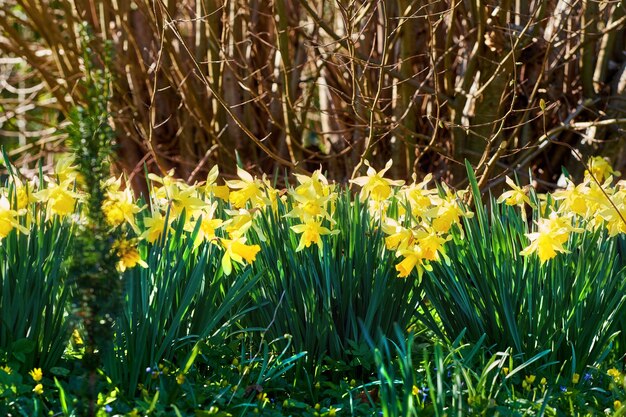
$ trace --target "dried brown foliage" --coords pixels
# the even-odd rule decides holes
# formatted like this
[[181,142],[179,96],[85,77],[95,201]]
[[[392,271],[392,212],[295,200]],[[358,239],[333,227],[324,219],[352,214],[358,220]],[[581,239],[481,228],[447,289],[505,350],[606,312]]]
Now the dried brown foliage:
[[408,177],[414,172],[432,171],[458,185],[464,181],[462,162],[467,157],[477,169],[483,187],[498,183],[502,173],[514,170],[523,176],[532,168],[540,181],[555,182],[562,164],[575,171],[577,166],[568,143],[586,155],[602,152],[610,156],[620,169],[626,161],[623,147],[626,103],[626,10],[624,1],[539,1],[281,0],[4,0],[0,6],[0,48],[8,57],[24,59],[34,80],[43,82],[56,108],[64,113],[81,100],[81,46],[77,27],[86,20],[94,30],[93,54],[102,54],[102,40],[110,40],[114,46],[114,97],[110,109],[118,136],[120,161],[124,171],[138,173],[145,161],[152,170],[176,168],[177,175],[192,181],[201,179],[215,162],[224,169],[234,171],[236,149],[249,169],[283,173],[284,169],[310,171],[321,164],[334,179],[345,180],[361,168],[364,157],[381,167],[388,158],[394,158],[394,177]]

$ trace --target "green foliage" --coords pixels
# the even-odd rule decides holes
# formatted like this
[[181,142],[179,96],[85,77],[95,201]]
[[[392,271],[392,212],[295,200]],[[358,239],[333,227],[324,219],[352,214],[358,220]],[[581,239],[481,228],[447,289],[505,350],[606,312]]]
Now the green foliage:
[[125,286],[121,312],[115,325],[114,349],[104,356],[104,370],[117,386],[121,386],[126,393],[133,395],[138,384],[149,387],[151,379],[147,368],[155,369],[160,363],[179,362],[192,354],[192,346],[208,338],[223,337],[222,331],[230,331],[231,323],[237,320],[242,308],[242,300],[257,283],[258,277],[251,274],[249,270],[226,280],[220,267],[220,258],[215,244],[204,243],[194,250],[194,242],[197,231],[190,233],[184,231],[185,220],[184,216],[175,222],[173,233],[164,232],[163,237],[153,244],[144,246],[141,250],[147,251],[147,268],[136,267],[126,270],[124,276]]
[[89,45],[91,37],[87,27],[83,27],[81,35],[83,44],[83,56],[85,68],[82,85],[86,91],[85,97],[86,105],[75,109],[70,116],[71,123],[68,129],[68,141],[73,151],[78,165],[77,169],[81,176],[79,185],[86,193],[86,199],[83,208],[87,221],[79,225],[75,233],[76,249],[72,254],[72,264],[70,275],[77,285],[76,308],[84,324],[87,335],[85,365],[94,371],[99,365],[99,353],[107,352],[112,348],[113,328],[114,319],[118,311],[121,297],[121,281],[115,268],[116,256],[112,250],[113,238],[110,228],[106,223],[102,210],[105,194],[102,184],[110,177],[110,159],[113,145],[114,133],[109,123],[109,116],[107,107],[110,94],[110,75],[107,70],[107,61],[103,69],[98,69]]
[[[488,345],[494,344],[498,350],[512,348],[526,359],[548,348],[552,352],[546,359],[569,364],[571,374],[585,372],[588,367],[597,365],[605,358],[611,347],[611,342],[619,329],[617,319],[625,314],[626,280],[625,258],[619,256],[616,239],[609,238],[604,230],[588,231],[571,235],[568,247],[573,248],[570,253],[563,253],[543,264],[534,256],[521,256],[520,252],[526,245],[527,224],[516,208],[496,203],[492,196],[489,200],[490,211],[482,204],[474,175],[468,167],[476,209],[475,218],[465,219],[463,225],[464,233],[457,229],[446,249],[451,262],[432,264],[433,270],[424,277],[424,289],[436,316],[428,309],[423,309],[421,316],[425,323],[442,337],[449,340],[466,330],[466,340],[476,343],[484,334]],[[539,205],[537,198],[533,196],[535,205]]]
[[262,274],[260,283],[250,295],[259,309],[243,319],[251,327],[265,327],[269,338],[276,338],[288,333],[292,338],[294,352],[307,352],[307,368],[312,370],[326,358],[333,358],[339,368],[348,364],[368,369],[373,367],[366,355],[368,351],[362,329],[371,334],[391,335],[396,324],[406,329],[412,322],[415,310],[421,298],[417,279],[398,279],[394,266],[394,253],[385,250],[384,235],[363,204],[344,189],[337,198],[334,217],[338,233],[324,236],[322,250],[315,245],[296,252],[299,237],[290,230],[295,221],[284,216],[292,209],[291,202],[278,201],[278,212],[268,211],[259,226],[265,234],[265,241],[257,240],[261,250],[253,267]]
[[[67,275],[66,255],[72,239],[73,229],[70,223],[57,217],[50,221],[46,221],[46,211],[38,204],[32,204],[28,207],[33,217],[22,220],[23,225],[28,229],[28,233],[21,233],[15,228],[0,242],[0,349],[7,356],[0,361],[10,365],[15,370],[28,371],[36,366],[49,369],[57,364],[63,355],[69,336],[69,322],[67,318],[67,303],[73,288],[66,283]],[[12,182],[8,184],[9,200],[14,201],[17,197],[17,192]],[[5,161],[12,177],[20,175],[12,169],[5,153]]]

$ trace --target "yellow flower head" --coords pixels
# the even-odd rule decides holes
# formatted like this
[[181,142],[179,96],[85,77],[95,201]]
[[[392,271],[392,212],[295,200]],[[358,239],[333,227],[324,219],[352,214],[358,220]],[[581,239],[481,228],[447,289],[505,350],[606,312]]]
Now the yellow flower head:
[[310,220],[307,223],[292,226],[291,229],[298,234],[302,233],[298,246],[295,251],[300,251],[306,247],[310,247],[313,243],[317,244],[321,251],[322,248],[322,243],[321,236],[326,235],[339,233],[338,229],[332,231],[327,228],[322,226],[320,221]]
[[528,187],[523,188],[518,186],[514,183],[512,179],[506,176],[506,182],[512,189],[508,191],[503,192],[499,198],[497,199],[497,203],[501,203],[504,201],[506,205],[515,206],[524,206],[525,203],[532,207],[533,205],[530,200],[527,194],[528,192]]
[[537,253],[542,264],[556,256],[557,252],[568,253],[564,246],[572,232],[581,232],[584,230],[571,226],[571,217],[559,216],[557,212],[552,212],[549,218],[543,218],[538,221],[538,232],[526,234],[531,243],[519,253],[522,255],[527,256],[533,253]]
[[385,200],[391,196],[392,192],[392,186],[400,186],[404,184],[404,181],[400,180],[392,180],[384,178],[384,174],[391,168],[392,164],[391,158],[387,163],[384,169],[378,172],[370,165],[369,161],[365,160],[364,163],[368,168],[366,176],[360,176],[349,181],[362,187],[360,194],[361,201],[365,201],[369,197],[375,201],[379,202]]
[[419,279],[421,280],[424,270],[430,270],[433,268],[424,262],[426,260],[423,249],[420,245],[413,245],[413,246],[397,252],[397,256],[404,256],[404,258],[395,268],[398,273],[398,277],[402,278],[406,277],[415,269],[417,270]]
[[422,181],[418,183],[416,174],[413,174],[413,184],[402,187],[399,194],[400,210],[400,214],[404,214],[404,204],[405,200],[409,204],[412,215],[418,219],[424,216],[427,211],[432,207],[433,203],[432,197],[437,194],[437,189],[427,189],[427,185],[432,179],[432,174],[426,175]]
[[231,190],[229,196],[229,200],[235,208],[244,208],[248,202],[251,202],[254,206],[265,205],[266,201],[264,200],[265,190],[269,185],[264,177],[262,180],[255,178],[246,171],[238,167],[237,170],[237,174],[240,179],[227,181],[225,182]]
[[148,267],[147,263],[142,260],[138,250],[136,241],[132,240],[121,239],[114,242],[112,248],[116,253],[119,260],[117,264],[117,268],[120,272],[124,272],[128,268],[132,268],[138,265],[144,268]]
[[230,191],[227,185],[217,186],[216,182],[219,175],[219,169],[217,165],[213,166],[208,175],[204,187],[204,191],[207,196],[212,197],[216,197],[221,199],[225,201],[229,201],[229,195]]
[[43,387],[44,386],[40,383],[38,383],[33,389],[32,391],[36,394],[38,395],[42,395],[44,390]]
[[[217,206],[217,202],[213,202],[212,204],[201,211],[201,222],[196,239],[193,246],[198,246],[205,241],[211,242],[216,239],[216,229],[220,228],[223,224],[222,220],[217,218],[213,218]],[[195,221],[190,221],[185,223],[185,230],[192,233],[195,229],[196,225]]]
[[72,190],[73,184],[74,183],[66,181],[58,184],[54,183],[49,183],[47,188],[36,193],[35,192],[35,197],[40,201],[47,203],[47,219],[51,219],[52,215],[57,215],[61,217],[67,216],[73,213],[77,202],[81,196],[80,194]]
[[18,212],[10,208],[10,204],[7,198],[3,194],[0,198],[0,239],[5,237],[15,228],[23,233],[27,234],[29,230],[20,224],[17,218]]
[[429,210],[424,214],[428,217],[433,219],[431,224],[435,231],[440,234],[446,233],[456,224],[460,224],[460,217],[472,217],[473,213],[464,211],[457,200],[457,196],[449,190],[446,190],[446,195],[443,197],[434,197],[435,207]]
[[41,381],[43,377],[43,373],[41,369],[42,368],[35,368],[29,372],[29,374],[35,382],[39,382]]
[[572,212],[582,217],[586,217],[589,211],[591,202],[590,195],[589,181],[587,180],[578,185],[574,185],[572,182],[568,182],[567,188],[563,190],[557,190],[552,195],[553,199],[558,201],[562,201],[558,211],[565,212]]
[[118,179],[113,179],[104,185],[108,188],[106,198],[102,205],[102,210],[105,216],[107,223],[113,227],[117,227],[126,221],[136,233],[139,233],[139,229],[136,224],[135,215],[141,211],[144,207],[140,207],[134,203],[134,197],[129,187],[120,192],[121,182],[121,177]]
[[169,231],[171,228],[169,224],[171,222],[171,218],[168,219],[167,230],[166,227],[166,217],[162,215],[159,211],[155,211],[151,216],[146,216],[144,219],[144,225],[145,229],[140,238],[146,240],[151,243],[153,243],[159,239],[162,235],[165,230]]
[[219,239],[225,251],[221,262],[224,273],[229,276],[232,271],[232,261],[239,263],[239,264],[250,263],[254,262],[257,254],[260,250],[260,245],[247,245],[245,236],[240,238],[231,240],[227,239]]
[[591,174],[597,181],[601,183],[610,176],[618,176],[622,173],[613,170],[612,166],[609,164],[608,160],[600,156],[590,158],[587,164],[589,168],[589,171],[585,171],[585,175],[587,178]]

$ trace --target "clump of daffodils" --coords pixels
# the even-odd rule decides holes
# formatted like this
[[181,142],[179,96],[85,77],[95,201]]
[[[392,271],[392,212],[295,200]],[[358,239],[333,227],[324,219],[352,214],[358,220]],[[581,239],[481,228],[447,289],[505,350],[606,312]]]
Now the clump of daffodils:
[[[173,171],[161,176],[149,174],[150,194],[148,202],[138,198],[123,177],[110,178],[103,185],[105,193],[102,209],[105,221],[118,238],[112,248],[118,259],[117,269],[121,272],[134,267],[147,267],[145,260],[146,246],[162,243],[182,223],[183,239],[193,238],[193,248],[197,249],[206,244],[220,251],[222,271],[230,275],[235,267],[244,268],[255,261],[266,239],[260,218],[269,213],[277,214],[279,202],[288,208],[282,218],[289,221],[289,231],[297,240],[296,252],[323,248],[326,240],[339,233],[335,212],[339,189],[318,170],[309,175],[295,174],[295,185],[281,191],[273,188],[265,175],[258,177],[238,167],[236,178],[222,181],[216,165],[202,183],[188,184],[176,178]],[[395,269],[399,278],[414,275],[420,280],[424,271],[430,270],[433,262],[447,261],[446,246],[450,244],[454,233],[462,234],[462,220],[473,216],[464,204],[464,191],[455,191],[443,184],[437,188],[430,173],[419,180],[415,174],[409,184],[385,176],[392,165],[391,159],[379,172],[366,160],[366,174],[350,181],[357,189],[359,199],[351,204],[364,204],[373,222],[385,235],[385,250],[394,252],[397,259]],[[536,210],[540,215],[529,226],[528,241],[520,254],[524,256],[537,256],[542,264],[572,249],[567,246],[572,234],[604,228],[610,236],[626,233],[626,182],[613,180],[619,174],[603,158],[592,158],[580,184],[567,179],[566,186],[546,196],[532,196],[531,186],[520,186],[506,176],[508,188],[496,199],[496,203],[518,207],[526,221],[526,209]],[[56,220],[81,221],[81,203],[86,197],[77,186],[81,181],[72,157],[61,157],[53,172],[37,181],[29,181],[18,175],[9,176],[8,183],[0,185],[0,243],[11,233],[28,233],[34,224]]]
[[[623,180],[614,184],[613,175],[619,175],[604,158],[594,157],[588,161],[583,181],[576,185],[571,179],[567,179],[567,186],[563,189],[557,190],[548,196],[538,196],[544,203],[540,211],[541,216],[536,222],[536,230],[527,234],[530,243],[520,253],[524,256],[537,255],[542,264],[556,257],[558,253],[568,253],[567,244],[572,234],[605,227],[610,237],[626,232],[626,184]],[[511,188],[498,199],[498,203],[520,206],[523,214],[526,205],[535,208],[528,197],[529,187],[520,188],[507,177],[507,183]]]

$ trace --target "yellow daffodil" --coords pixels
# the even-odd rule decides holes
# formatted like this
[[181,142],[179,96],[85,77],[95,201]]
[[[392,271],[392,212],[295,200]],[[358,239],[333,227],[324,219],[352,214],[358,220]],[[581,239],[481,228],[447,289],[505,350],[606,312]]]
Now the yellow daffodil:
[[240,238],[231,240],[227,239],[220,239],[220,242],[225,250],[221,263],[224,273],[229,276],[232,271],[232,261],[236,262],[240,264],[251,263],[256,259],[256,255],[260,250],[260,245],[247,245],[245,236]]
[[[156,211],[150,216],[146,216],[144,219],[144,225],[145,229],[140,238],[144,239],[149,242],[153,243],[159,239],[162,235],[166,227],[166,217],[161,214],[160,212]],[[168,224],[172,221],[168,219],[168,223],[167,228],[168,232],[171,228]]]
[[384,174],[392,167],[392,160],[390,159],[382,170],[378,172],[370,165],[369,161],[365,160],[364,162],[367,167],[367,175],[355,178],[349,181],[352,183],[362,187],[360,194],[361,201],[365,201],[369,197],[376,201],[383,201],[390,197],[393,191],[392,186],[400,186],[404,184],[404,181],[400,180],[393,180],[384,178]]
[[144,268],[148,267],[147,263],[142,260],[138,250],[136,241],[132,240],[121,239],[114,242],[112,248],[116,253],[119,260],[117,264],[117,268],[120,272],[124,272],[127,268],[132,268],[138,265]]
[[443,198],[438,196],[433,198],[435,207],[424,214],[428,217],[432,219],[432,226],[437,233],[443,234],[448,232],[454,224],[460,224],[460,217],[472,217],[473,213],[464,211],[457,200],[457,196],[449,190],[446,190],[446,194]]
[[536,252],[542,264],[556,256],[557,252],[568,253],[564,246],[572,232],[582,232],[582,229],[573,227],[571,224],[572,220],[568,217],[560,216],[556,212],[552,212],[549,218],[545,218],[539,219],[537,232],[527,234],[527,236],[532,243],[519,253],[525,257]]
[[562,212],[573,212],[580,216],[585,217],[590,209],[588,202],[591,202],[589,193],[590,189],[588,179],[579,185],[575,185],[570,180],[566,189],[558,190],[552,193],[553,200],[562,201],[559,210]]
[[[194,244],[195,248],[205,241],[211,242],[216,239],[215,231],[223,225],[223,221],[217,218],[213,218],[217,206],[217,202],[213,202],[210,206],[206,207],[201,213],[201,217],[199,221],[201,222]],[[193,232],[196,226],[195,222],[187,222],[184,227],[186,231]]]
[[79,175],[77,169],[78,168],[74,165],[75,161],[74,155],[68,154],[63,154],[57,161],[55,165],[53,178],[47,177],[46,178],[47,181],[59,184],[66,183],[74,183],[77,179]]
[[121,186],[121,178],[116,180],[114,179],[105,185],[108,188],[105,200],[102,205],[102,210],[105,216],[107,223],[113,227],[117,227],[126,221],[136,233],[139,234],[139,229],[135,220],[135,215],[139,213],[145,207],[139,207],[134,201],[134,197],[129,187],[122,191],[118,190]]
[[426,175],[422,181],[418,183],[416,174],[412,174],[413,182],[412,184],[401,188],[399,195],[399,206],[400,214],[404,214],[404,206],[405,202],[409,204],[412,216],[418,220],[423,217],[426,212],[432,207],[433,203],[432,197],[437,194],[437,190],[432,189],[427,189],[427,185],[432,179],[432,174]]
[[512,189],[504,192],[503,192],[497,200],[497,203],[501,203],[504,201],[506,205],[513,206],[519,206],[523,207],[525,203],[532,207],[533,205],[527,194],[528,192],[528,187],[520,187],[515,184],[512,179],[507,176],[505,178],[506,183]]
[[265,241],[264,233],[255,221],[255,216],[259,214],[258,210],[252,210],[241,209],[237,210],[226,210],[226,212],[231,218],[223,222],[224,229],[228,234],[231,239],[237,239],[246,235],[250,228],[252,228],[256,231],[257,235],[261,241]]
[[327,210],[328,204],[332,197],[331,195],[323,196],[324,195],[317,196],[305,195],[294,193],[290,193],[291,196],[296,204],[296,206],[284,217],[298,218],[303,222],[322,218],[329,220],[332,224],[334,221],[331,215]]
[[300,174],[295,174],[297,180],[299,184],[295,189],[295,194],[305,197],[307,199],[315,199],[321,197],[327,197],[333,194],[333,186],[329,185],[327,178],[322,174],[320,170],[315,170],[310,177],[308,176]]
[[230,191],[227,185],[217,186],[216,182],[219,175],[219,169],[217,165],[213,166],[208,175],[206,181],[204,185],[204,191],[207,196],[212,197],[216,197],[221,199],[225,201],[229,201],[229,195]]
[[33,182],[22,182],[19,178],[15,177],[13,182],[14,188],[14,201],[11,203],[15,203],[15,209],[18,213],[22,213],[28,209],[29,205],[37,201],[37,199],[34,194],[34,186]]
[[18,220],[18,211],[12,210],[8,199],[4,196],[0,196],[0,239],[5,238],[14,228],[25,234],[28,234],[28,229],[20,224]]
[[429,261],[438,261],[440,253],[443,253],[443,244],[452,238],[451,237],[445,238],[436,233],[434,229],[426,230],[423,229],[418,231],[417,236],[417,242],[421,249],[423,258]]
[[403,250],[414,243],[413,231],[399,224],[399,222],[391,218],[386,218],[381,227],[383,232],[388,235],[385,239],[385,245],[388,250]]
[[590,171],[585,171],[585,176],[588,177],[591,175],[599,182],[602,183],[603,181],[611,176],[618,176],[622,174],[616,170],[615,172],[607,159],[599,156],[589,158],[587,165]]
[[322,243],[321,236],[339,233],[338,229],[332,231],[327,228],[322,226],[320,221],[312,220],[302,224],[291,226],[291,230],[298,234],[302,233],[298,246],[295,251],[301,251],[302,249],[310,247],[313,243],[317,244],[321,251],[322,248]]
[[38,200],[47,204],[47,219],[50,219],[54,214],[63,217],[68,216],[74,212],[77,201],[81,198],[80,194],[72,190],[73,186],[73,182],[64,182],[59,184],[53,183],[49,183],[47,188],[36,193],[35,196]]
[[265,205],[264,197],[265,195],[265,189],[268,185],[265,179],[261,180],[254,177],[246,171],[238,167],[237,170],[237,175],[240,180],[234,180],[226,181],[226,183],[231,190],[229,196],[229,200],[235,208],[245,208],[246,204],[250,201],[254,206]]
[[404,258],[400,263],[395,266],[395,268],[398,273],[398,277],[402,278],[407,277],[415,268],[417,271],[419,280],[421,280],[424,270],[432,270],[431,266],[425,263],[424,250],[418,245],[412,245],[411,247],[397,252],[397,256],[403,256]]

